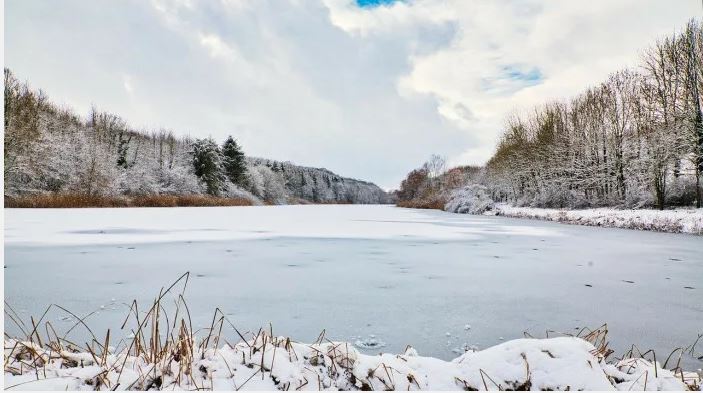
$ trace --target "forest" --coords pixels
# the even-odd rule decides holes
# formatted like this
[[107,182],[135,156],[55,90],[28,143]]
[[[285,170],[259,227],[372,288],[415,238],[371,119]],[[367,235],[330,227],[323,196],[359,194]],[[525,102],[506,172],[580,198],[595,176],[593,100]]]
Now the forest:
[[123,200],[142,201],[148,205],[160,206],[173,200],[176,205],[203,205],[315,203],[387,203],[388,195],[374,184],[340,176],[325,169],[298,166],[291,163],[245,156],[243,149],[231,135],[221,145],[211,138],[176,137],[170,130],[141,131],[131,127],[120,116],[92,108],[85,120],[69,108],[62,108],[52,103],[43,91],[32,89],[29,84],[20,82],[8,68],[4,73],[4,164],[4,189],[6,206],[44,206],[39,201],[48,201],[61,207],[70,198],[95,205],[123,206]]
[[[602,207],[639,208],[663,208],[675,206],[701,206],[701,174],[703,170],[703,24],[692,19],[679,33],[660,39],[642,53],[639,67],[615,72],[600,84],[589,88],[569,100],[548,102],[535,108],[529,113],[516,113],[508,118],[494,155],[480,171],[476,171],[461,187],[476,183],[482,186],[493,200],[520,206],[572,208]],[[401,205],[420,207],[441,207],[458,187],[450,175],[457,170],[437,170],[445,163],[435,157],[408,175],[397,194]]]

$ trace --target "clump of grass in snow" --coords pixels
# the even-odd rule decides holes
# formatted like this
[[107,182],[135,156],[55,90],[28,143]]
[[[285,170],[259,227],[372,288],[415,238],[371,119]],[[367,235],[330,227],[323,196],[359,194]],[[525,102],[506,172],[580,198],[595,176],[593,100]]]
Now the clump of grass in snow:
[[[608,360],[612,353],[608,346],[606,324],[594,330],[583,329],[575,336],[546,332],[547,338],[514,340],[479,352],[468,352],[451,362],[421,357],[410,346],[403,355],[363,355],[349,344],[329,341],[324,330],[313,344],[300,344],[286,337],[274,336],[272,327],[254,332],[243,333],[217,308],[207,329],[194,330],[184,294],[190,275],[186,273],[159,294],[146,311],[140,311],[136,301],[132,302],[121,331],[132,325],[130,338],[113,344],[111,330],[98,337],[85,322],[89,315],[82,318],[54,304],[37,320],[31,318],[27,324],[6,303],[6,317],[20,329],[24,338],[5,337],[4,362],[6,389],[34,388],[45,390],[55,389],[136,390],[194,389],[238,390],[242,389],[269,390],[331,389],[350,390],[456,390],[605,389],[634,390],[699,389],[701,375],[683,372],[679,364],[684,353],[694,354],[698,340],[691,346],[674,350],[660,366],[653,351],[640,352],[635,346],[622,357]],[[44,319],[52,306],[69,314],[78,321],[62,336]],[[67,335],[76,328],[84,328],[91,339],[79,345],[67,339]],[[233,330],[239,342],[232,345],[222,333],[225,328]],[[166,311],[166,294],[175,296],[172,313]],[[516,367],[522,361],[524,368]]]

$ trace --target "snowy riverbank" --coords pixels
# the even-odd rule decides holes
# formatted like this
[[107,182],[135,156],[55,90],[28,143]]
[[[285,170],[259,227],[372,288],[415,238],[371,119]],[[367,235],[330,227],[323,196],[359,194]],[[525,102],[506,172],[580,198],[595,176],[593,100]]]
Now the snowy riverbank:
[[[198,346],[188,345],[190,337],[163,347],[140,348],[140,356],[126,355],[124,351],[116,355],[73,351],[57,347],[50,350],[32,343],[5,340],[5,389],[60,390],[125,390],[173,389],[256,390],[551,390],[677,390],[700,389],[701,373],[673,371],[643,358],[630,358],[611,362],[604,360],[605,347],[597,348],[581,338],[563,337],[544,339],[517,339],[477,352],[470,351],[451,361],[419,356],[411,346],[402,354],[363,355],[349,343],[321,342],[310,344],[296,343],[285,337],[272,337],[264,332],[247,340],[215,349],[216,344],[205,350]],[[219,337],[210,337],[210,341],[219,341]]]
[[498,215],[517,218],[526,218],[560,222],[564,223],[594,226],[611,227],[677,233],[703,234],[703,209],[648,210],[644,209],[624,210],[608,208],[599,208],[578,210],[516,207],[506,204],[497,204],[493,211]]

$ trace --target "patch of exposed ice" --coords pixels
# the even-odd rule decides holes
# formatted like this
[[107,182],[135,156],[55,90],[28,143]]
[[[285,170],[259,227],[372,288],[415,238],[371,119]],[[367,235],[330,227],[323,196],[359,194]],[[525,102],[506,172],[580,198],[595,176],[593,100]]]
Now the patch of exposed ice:
[[385,342],[377,338],[375,335],[371,334],[366,338],[360,338],[355,341],[354,345],[360,348],[367,349],[375,349],[382,348],[386,346]]

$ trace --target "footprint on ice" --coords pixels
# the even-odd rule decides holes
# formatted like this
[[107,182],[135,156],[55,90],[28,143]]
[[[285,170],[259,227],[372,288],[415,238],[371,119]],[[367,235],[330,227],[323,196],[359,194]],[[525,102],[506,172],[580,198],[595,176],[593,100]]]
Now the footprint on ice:
[[373,335],[369,335],[369,338],[360,339],[356,340],[354,344],[358,347],[364,349],[375,349],[385,347],[386,343],[380,340]]

